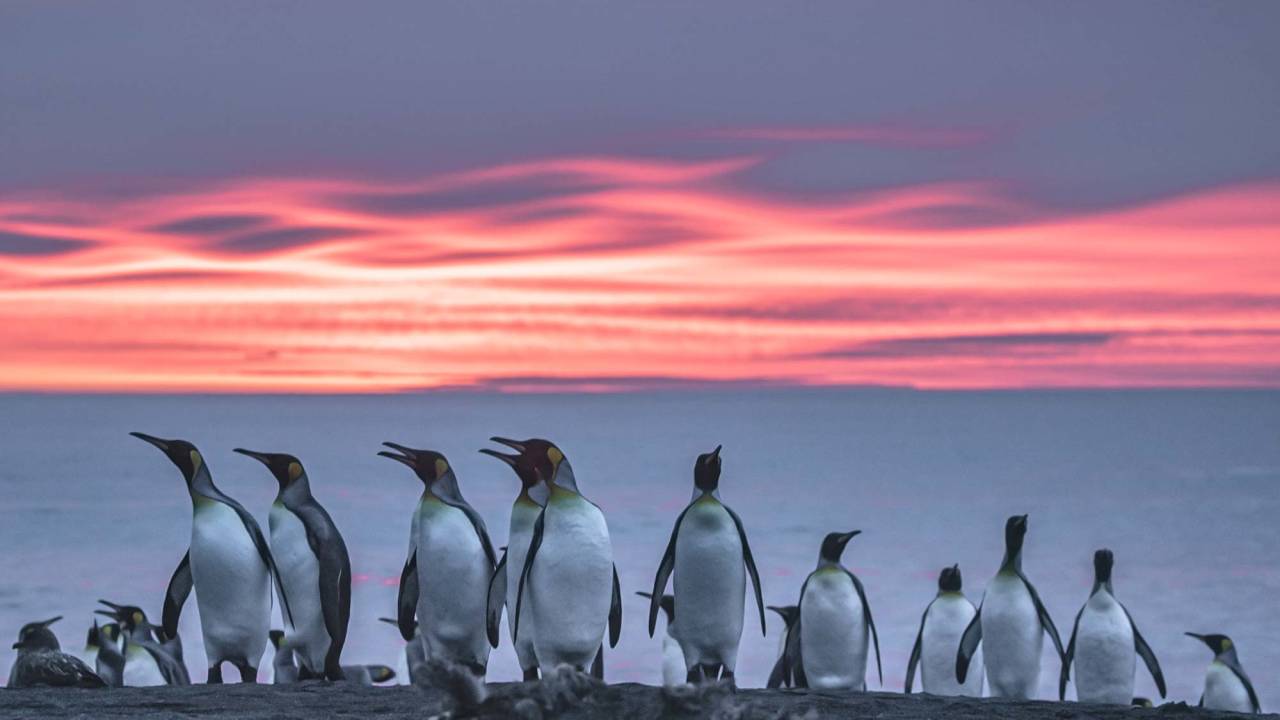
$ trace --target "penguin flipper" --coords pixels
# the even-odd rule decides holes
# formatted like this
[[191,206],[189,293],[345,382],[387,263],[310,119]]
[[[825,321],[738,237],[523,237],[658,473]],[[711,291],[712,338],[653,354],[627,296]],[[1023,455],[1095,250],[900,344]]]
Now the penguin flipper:
[[783,681],[785,658],[785,649],[783,654],[779,656],[771,671],[767,681],[766,688],[770,689],[774,689],[782,687]]
[[183,607],[193,588],[193,578],[190,565],[190,554],[189,550],[183,557],[172,575],[166,590],[162,615],[162,627],[167,637],[176,637],[179,618]]
[[963,684],[967,676],[969,666],[982,638],[981,615],[981,605],[963,634],[957,651],[956,672],[957,682]]
[[292,510],[303,524],[309,546],[319,562],[319,591],[323,620],[330,642],[325,661],[325,674],[328,680],[342,680],[340,657],[344,647],[349,624],[351,600],[351,573],[349,556],[342,538],[328,513],[313,499]]
[[807,677],[804,671],[801,640],[802,612],[798,609],[803,607],[803,599],[809,579],[808,577],[802,585],[799,599],[797,603],[797,615],[793,624],[788,630],[787,640],[783,656],[783,668],[782,681],[789,686],[797,688],[808,688]]
[[518,639],[519,623],[525,586],[533,563],[543,538],[546,510],[545,506],[535,521],[530,542],[530,546],[526,554],[525,562],[521,572],[517,590],[517,598],[516,615],[513,627],[513,642]]
[[1033,585],[1019,569],[1017,574],[1028,590],[1034,604],[1042,626],[1052,640],[1059,655],[1060,661],[1064,658],[1065,653],[1056,627]]
[[677,538],[680,525],[692,505],[691,503],[676,519],[669,542],[655,576],[653,589],[650,597],[649,630],[649,636],[653,637],[655,632],[657,619],[662,597],[665,591],[670,575],[674,568]]
[[604,653],[604,646],[601,642],[591,667],[591,676],[595,678],[603,681],[604,677],[604,661],[603,657]]
[[404,640],[408,642],[413,640],[417,624],[415,620],[419,590],[416,548],[408,558],[402,571],[397,600],[397,616],[396,623]]
[[615,563],[613,567],[611,604],[608,621],[609,629],[609,640],[611,648],[615,648],[619,640],[622,623],[622,607],[620,585]]
[[1229,657],[1224,663],[1237,677],[1245,687],[1251,703],[1252,709],[1255,714],[1261,712],[1260,704],[1255,691],[1253,684],[1236,657]]
[[[1129,621],[1134,637],[1135,651],[1143,660],[1152,676],[1163,700],[1166,696],[1166,684],[1158,661],[1153,651],[1140,633],[1127,609],[1121,605]],[[1074,630],[1073,632],[1072,644],[1074,644]]]
[[[1070,668],[1073,661],[1078,625],[1085,608],[1083,606],[1078,613],[1073,624],[1072,632],[1064,655],[1062,659],[1059,683],[1059,701],[1065,700],[1065,691],[1069,676]],[[1136,637],[1136,626],[1134,629]],[[1132,627],[1131,619],[1130,623]]]
[[281,577],[266,539],[254,517],[239,503],[230,497],[219,493],[218,500],[229,506],[237,513],[274,581],[277,593],[280,600],[282,611],[282,617],[292,626],[294,622],[290,607]]
[[922,651],[923,633],[925,623],[927,619],[929,610],[932,607],[933,601],[931,601],[922,615],[919,629],[909,660],[904,686],[904,694],[911,694],[913,682],[916,667],[920,659]]
[[753,583],[760,621],[762,636],[767,636],[765,607],[763,603],[760,578],[748,542],[744,526],[739,516],[730,508],[723,506],[736,525],[743,551],[744,562]]
[[498,559],[483,519],[478,512],[457,494],[456,488],[452,492],[446,489],[437,495],[441,501],[463,512],[471,523],[480,541],[491,569],[496,566]]
[[866,597],[865,590],[861,582],[853,573],[846,570],[845,571],[852,580],[859,597],[863,610],[863,618],[870,630],[876,655],[877,667],[878,675],[881,686],[883,685],[883,678],[879,645],[878,640],[878,634],[874,622],[869,604]]
[[183,686],[191,684],[189,674],[185,666],[178,662],[168,653],[159,646],[147,641],[137,643],[150,654],[167,685],[174,685]]
[[496,649],[499,645],[500,635],[500,622],[503,608],[506,602],[507,584],[507,573],[508,551],[505,549],[491,577],[486,602],[486,627],[488,639],[492,647]]

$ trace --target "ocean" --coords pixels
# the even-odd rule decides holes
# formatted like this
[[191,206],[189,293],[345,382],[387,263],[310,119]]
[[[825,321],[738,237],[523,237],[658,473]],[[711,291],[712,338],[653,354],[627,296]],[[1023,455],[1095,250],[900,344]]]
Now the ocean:
[[[61,613],[56,629],[66,649],[81,649],[97,598],[141,605],[158,621],[165,584],[190,541],[190,504],[179,473],[156,449],[127,435],[131,430],[192,441],[201,449],[220,488],[252,510],[263,527],[277,484],[259,463],[230,452],[233,447],[296,453],[306,466],[316,495],[345,534],[355,577],[351,630],[344,661],[395,664],[402,642],[378,617],[393,614],[411,514],[422,485],[405,467],[375,455],[384,440],[446,453],[469,502],[484,516],[496,547],[506,544],[508,513],[519,484],[507,466],[477,452],[492,435],[551,438],[568,454],[583,493],[606,511],[624,594],[624,630],[618,647],[605,653],[609,681],[661,681],[661,639],[647,637],[647,603],[633,592],[649,589],[676,516],[690,498],[694,458],[723,443],[722,498],[742,516],[760,570],[767,604],[793,604],[827,531],[862,530],[845,551],[845,563],[863,579],[879,631],[885,684],[868,671],[869,688],[900,691],[921,613],[934,594],[939,568],[959,562],[968,595],[976,602],[1000,563],[1006,516],[1029,513],[1024,570],[1037,587],[1065,642],[1092,584],[1092,553],[1103,546],[1116,552],[1115,589],[1163,664],[1171,700],[1197,701],[1210,652],[1183,631],[1232,635],[1266,710],[1280,709],[1280,625],[1275,618],[1280,576],[1280,393],[1268,391],[1093,391],[927,392],[870,389],[732,390],[597,395],[516,395],[436,393],[391,396],[84,396],[0,395],[0,632],[14,637],[22,623]],[[774,660],[779,620],[769,612],[769,637],[761,636],[750,598],[738,666],[739,685],[762,686]],[[193,679],[206,676],[195,600],[183,612],[181,627]],[[503,625],[503,643],[490,659],[490,680],[516,679],[520,674]],[[1046,640],[1040,697],[1056,699],[1059,664]],[[1156,697],[1154,685],[1139,662],[1136,694]]]

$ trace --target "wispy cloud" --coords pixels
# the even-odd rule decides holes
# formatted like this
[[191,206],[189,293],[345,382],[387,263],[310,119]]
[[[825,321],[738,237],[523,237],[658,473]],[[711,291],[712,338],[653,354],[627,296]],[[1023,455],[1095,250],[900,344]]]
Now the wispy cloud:
[[820,201],[750,193],[735,180],[758,159],[740,156],[710,161],[571,156],[393,182],[342,178],[251,178],[111,196],[69,193],[7,194],[0,206],[0,388],[53,390],[398,391],[433,387],[540,390],[795,384],[906,385],[930,387],[1213,385],[1275,385],[1280,366],[1280,185],[1227,186],[1150,205],[1071,216],[1038,214],[1000,186],[962,183],[920,185]]

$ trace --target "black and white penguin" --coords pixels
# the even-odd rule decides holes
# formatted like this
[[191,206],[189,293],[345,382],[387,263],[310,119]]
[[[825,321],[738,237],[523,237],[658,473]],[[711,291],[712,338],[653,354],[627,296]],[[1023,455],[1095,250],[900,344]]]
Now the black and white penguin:
[[649,614],[649,634],[654,635],[659,604],[673,571],[676,612],[681,619],[679,641],[687,662],[687,682],[733,678],[743,626],[747,574],[753,583],[762,634],[766,633],[765,613],[759,576],[740,516],[720,500],[718,487],[721,474],[721,446],[713,451],[700,455],[695,463],[693,499],[677,518],[665,553],[655,575]]
[[868,639],[874,643],[878,676],[883,681],[877,631],[862,583],[854,574],[841,565],[840,560],[847,543],[861,531],[827,534],[821,546],[817,567],[806,579],[801,589],[798,618],[788,636],[787,648],[779,662],[782,682],[792,681],[797,688],[866,690],[865,674],[868,657]]
[[[403,650],[397,662],[396,675],[401,684],[418,684],[426,682],[425,670],[428,657],[424,641],[415,621],[413,626],[414,630],[412,638],[405,642],[402,637]],[[379,616],[378,620],[393,627],[399,633],[398,620],[393,618]]]
[[1115,598],[1112,583],[1114,556],[1110,550],[1100,549],[1094,555],[1095,580],[1088,600],[1076,617],[1060,673],[1059,698],[1064,699],[1071,666],[1075,665],[1077,699],[1082,702],[1116,704],[1132,703],[1136,662],[1135,654],[1143,659],[1155,682],[1161,698],[1166,696],[1165,682],[1158,662],[1152,650],[1138,630],[1126,608]]
[[18,640],[11,646],[19,652],[11,670],[7,684],[8,688],[23,688],[43,686],[98,688],[108,684],[92,670],[79,658],[61,651],[59,642],[49,626],[62,618],[58,616],[50,619],[26,624],[20,630]]
[[[667,594],[660,599],[659,606],[665,616],[666,624],[662,642],[663,660],[662,669],[664,687],[673,687],[684,684],[687,680],[688,674],[687,666],[680,643],[676,638],[675,615],[675,604],[673,595]],[[651,594],[646,592],[636,592],[639,596],[651,600]]]
[[540,482],[532,458],[533,453],[524,453],[529,444],[494,436],[492,441],[504,444],[518,452],[513,455],[485,448],[479,451],[503,461],[511,467],[521,482],[521,489],[512,505],[507,546],[491,580],[487,604],[487,627],[491,646],[497,648],[499,639],[499,626],[503,607],[507,608],[509,631],[525,681],[536,680],[538,676],[538,663],[534,643],[536,628],[528,606],[524,607],[520,621],[522,632],[519,641],[515,639],[515,619],[513,615],[516,604],[520,572],[523,568],[535,524],[549,493],[546,483]]
[[455,474],[444,456],[436,451],[415,449],[393,443],[383,443],[397,452],[381,451],[379,455],[401,462],[413,470],[425,486],[415,512],[417,535],[403,569],[399,591],[397,620],[403,639],[412,640],[416,629],[421,631],[429,656],[468,667],[478,677],[485,676],[490,649],[486,628],[486,604],[489,586],[497,559],[483,520],[461,495]]
[[124,678],[125,658],[117,642],[122,639],[118,623],[111,623],[101,626],[95,621],[89,632],[90,643],[96,648],[92,665],[96,673],[109,687],[124,687]]
[[781,618],[783,626],[779,634],[779,640],[775,660],[775,664],[767,681],[766,688],[773,688],[783,687],[785,681],[786,687],[791,687],[791,678],[783,678],[783,664],[780,662],[785,652],[790,633],[799,614],[799,609],[797,605],[777,606],[766,606],[766,609],[775,612]]
[[1229,637],[1219,634],[1201,634],[1186,632],[1187,636],[1200,640],[1214,652],[1214,657],[1206,672],[1204,688],[1199,704],[1206,709],[1248,713],[1260,713],[1261,709],[1254,687],[1239,660],[1235,645]]
[[[296,652],[284,630],[274,629],[269,632],[269,641],[274,651],[272,663],[273,671],[273,684],[291,684],[300,680],[300,669],[296,663]],[[377,664],[371,665],[342,665],[341,670],[345,681],[361,685],[370,686],[378,683],[387,682],[396,678],[396,672],[388,666]]]
[[544,440],[530,440],[522,453],[533,465],[540,481],[549,487],[548,501],[536,521],[517,589],[515,638],[520,639],[522,605],[529,602],[536,629],[534,644],[541,669],[549,670],[563,664],[584,672],[590,665],[594,674],[603,675],[603,637],[607,627],[610,647],[615,647],[621,630],[622,612],[619,583],[607,523],[602,510],[580,493],[569,459],[557,446]]
[[971,670],[964,683],[957,682],[955,675],[955,657],[962,635],[978,611],[962,592],[962,578],[958,565],[942,569],[939,577],[937,594],[926,608],[908,664],[904,692],[910,694],[917,665],[921,666],[921,682],[924,692],[936,695],[981,697],[984,675],[980,658],[975,658],[976,670]]
[[242,683],[256,683],[257,665],[263,654],[270,622],[272,581],[275,577],[283,615],[289,623],[293,622],[286,592],[279,583],[275,563],[268,544],[255,518],[238,502],[221,492],[214,484],[207,463],[195,446],[184,440],[167,440],[133,431],[132,435],[158,448],[180,470],[186,482],[193,507],[191,545],[171,577],[164,600],[162,627],[166,638],[176,637],[180,612],[191,591],[195,589],[208,667],[208,683],[223,683],[222,664],[229,661],[238,669]]
[[342,536],[327,511],[313,496],[307,472],[296,456],[280,453],[264,453],[237,448],[233,451],[253,458],[264,464],[278,483],[279,489],[269,515],[270,545],[282,583],[291,600],[293,624],[286,632],[290,647],[300,663],[299,678],[304,679],[323,677],[330,680],[342,680],[340,660],[350,621],[352,575],[349,555]]
[[991,696],[1030,699],[1037,692],[1044,634],[1048,633],[1061,660],[1064,654],[1058,632],[1033,585],[1022,572],[1022,551],[1027,528],[1027,515],[1009,517],[1005,531],[1006,552],[999,570],[986,589],[982,604],[962,637],[956,660],[956,679],[963,684],[980,642],[983,646],[983,660]]
[[156,639],[158,629],[151,625],[145,613],[140,607],[123,605],[100,599],[100,603],[107,606],[109,610],[97,609],[95,613],[110,617],[119,623],[123,640],[121,653],[125,661],[121,683],[127,687],[144,687],[168,685],[191,685],[188,671],[181,659],[176,657]]

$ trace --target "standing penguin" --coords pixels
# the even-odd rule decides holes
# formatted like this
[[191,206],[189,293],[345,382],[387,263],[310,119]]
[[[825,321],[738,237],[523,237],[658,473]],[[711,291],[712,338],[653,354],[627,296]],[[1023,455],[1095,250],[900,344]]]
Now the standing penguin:
[[801,590],[798,615],[793,628],[788,634],[787,648],[779,662],[782,682],[793,682],[796,687],[811,687],[821,689],[842,689],[864,691],[866,687],[865,676],[868,654],[868,634],[874,643],[878,676],[883,683],[877,632],[861,580],[839,563],[847,543],[861,532],[856,530],[845,533],[830,533],[823,540],[816,569],[806,578]]
[[489,585],[496,563],[496,556],[482,518],[461,496],[454,472],[442,454],[429,450],[419,450],[388,442],[383,444],[398,452],[381,451],[377,454],[400,462],[412,469],[425,486],[415,513],[418,533],[402,573],[399,591],[397,622],[403,638],[411,642],[416,629],[421,631],[430,657],[466,666],[479,678],[485,675],[490,650],[486,630],[486,603]]
[[144,611],[140,607],[122,605],[99,599],[100,603],[107,606],[110,610],[97,609],[95,613],[111,617],[120,624],[124,641],[121,652],[125,662],[122,678],[122,685],[130,687],[143,687],[169,685],[191,685],[188,670],[179,658],[175,658],[156,638],[156,630],[149,622]]
[[185,440],[166,440],[134,431],[132,435],[157,447],[183,473],[193,506],[191,545],[170,579],[164,602],[162,625],[165,638],[175,638],[181,610],[191,591],[195,589],[208,665],[208,683],[222,684],[222,662],[230,662],[238,669],[242,683],[256,683],[257,666],[265,649],[270,620],[272,578],[276,578],[283,616],[292,624],[290,607],[284,588],[279,585],[275,562],[263,533],[253,516],[238,502],[221,492],[214,484],[208,466],[195,446]]
[[[688,670],[681,646],[675,636],[676,630],[674,623],[675,613],[674,595],[667,594],[662,597],[659,604],[665,616],[666,622],[662,646],[663,654],[663,679],[664,687],[673,687],[684,684],[687,680]],[[647,599],[652,599],[651,594],[646,592],[637,592],[636,594]]]
[[307,473],[298,458],[287,454],[258,452],[237,448],[233,451],[255,459],[265,465],[278,482],[279,490],[269,515],[270,543],[282,584],[292,600],[293,625],[286,633],[289,643],[301,666],[298,671],[300,680],[321,677],[332,681],[343,679],[340,662],[350,619],[352,577],[349,555],[341,534],[327,512],[312,495]]
[[721,472],[720,445],[714,451],[700,455],[695,463],[693,499],[676,520],[666,551],[655,576],[649,615],[649,635],[654,634],[660,601],[673,570],[676,609],[681,620],[679,639],[687,665],[687,682],[733,678],[744,617],[746,573],[751,575],[762,634],[767,632],[760,581],[742,521],[734,511],[720,501],[718,487]]
[[121,645],[116,639],[120,637],[118,623],[111,623],[99,626],[95,619],[93,624],[88,630],[85,648],[80,657],[91,667],[96,664],[102,641],[108,642],[118,651]]
[[564,663],[582,672],[591,664],[596,675],[603,675],[603,636],[607,625],[610,647],[615,647],[621,630],[622,612],[619,585],[608,528],[603,512],[580,493],[571,465],[560,448],[544,440],[530,440],[521,454],[533,464],[539,479],[549,487],[548,501],[537,518],[518,584],[515,637],[521,638],[520,618],[523,604],[528,601],[536,629],[534,640],[536,653],[541,668],[554,668]]
[[938,582],[938,593],[925,609],[907,669],[904,692],[911,693],[916,667],[921,664],[921,681],[924,692],[937,695],[981,697],[984,675],[980,664],[977,672],[971,672],[963,684],[956,681],[954,669],[955,655],[963,633],[977,612],[974,606],[962,593],[962,580],[958,564],[941,570]]
[[[774,667],[767,681],[766,688],[777,688],[783,686],[785,680],[782,676],[783,666],[781,660],[785,652],[790,633],[799,614],[799,607],[794,605],[786,606],[766,606],[766,609],[775,612],[783,620],[783,628],[779,634],[779,639]],[[785,683],[787,687],[791,687],[791,678],[786,678]]]
[[1126,608],[1115,598],[1111,581],[1114,557],[1110,550],[1100,549],[1094,555],[1095,581],[1088,600],[1077,615],[1063,661],[1060,675],[1059,698],[1063,700],[1073,659],[1076,667],[1076,688],[1078,700],[1082,702],[1117,704],[1130,704],[1133,698],[1135,666],[1135,653],[1142,657],[1156,684],[1162,699],[1166,694],[1165,682],[1158,662],[1153,652],[1140,633]]
[[11,646],[19,652],[11,670],[7,685],[10,689],[42,686],[98,688],[107,686],[106,682],[89,668],[80,658],[61,652],[59,641],[48,627],[62,618],[58,616],[48,620],[29,623],[20,628],[18,641]]
[[118,623],[110,623],[100,627],[96,621],[90,629],[90,643],[94,645],[96,650],[92,664],[96,673],[109,687],[124,687],[124,680],[125,658],[117,644],[120,630]]
[[1187,636],[1200,640],[1212,650],[1215,655],[1206,672],[1204,690],[1199,702],[1200,707],[1213,710],[1221,710],[1245,713],[1261,713],[1260,704],[1251,681],[1240,663],[1234,643],[1229,637],[1219,634],[1204,635],[1188,632]]
[[956,660],[956,680],[963,684],[980,641],[984,647],[983,659],[991,696],[1030,699],[1035,694],[1039,680],[1043,634],[1048,633],[1061,660],[1064,656],[1059,634],[1033,585],[1022,572],[1022,551],[1027,528],[1027,515],[1008,517],[1005,532],[1006,551],[1000,569],[986,589],[982,604],[962,637]]
[[499,625],[503,607],[508,609],[508,626],[525,682],[538,679],[538,661],[534,646],[535,628],[531,614],[526,606],[520,619],[523,631],[519,640],[515,639],[515,611],[520,573],[523,569],[534,526],[547,498],[548,490],[545,483],[540,482],[529,453],[524,453],[529,444],[494,436],[492,441],[504,444],[522,454],[512,455],[486,449],[479,451],[504,461],[513,469],[521,482],[521,490],[512,505],[507,546],[491,579],[487,602],[487,629],[491,646],[497,648],[499,640]]

